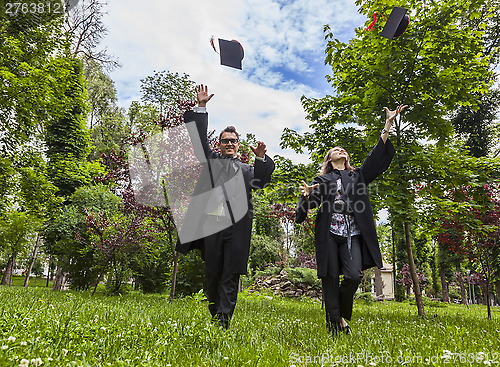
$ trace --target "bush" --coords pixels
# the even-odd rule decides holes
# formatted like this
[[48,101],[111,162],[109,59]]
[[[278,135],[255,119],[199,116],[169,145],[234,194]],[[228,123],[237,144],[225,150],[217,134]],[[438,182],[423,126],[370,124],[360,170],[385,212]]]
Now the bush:
[[365,292],[361,293],[356,293],[355,295],[355,299],[357,299],[361,301],[366,304],[370,304],[374,302],[374,300],[373,295],[369,292]]
[[296,267],[304,268],[317,269],[316,259],[314,254],[312,253],[307,253],[299,252],[294,260],[294,262],[296,265]]
[[317,271],[314,269],[298,267],[294,268],[284,268],[287,273],[288,277],[293,284],[297,285],[301,284],[305,284],[311,286],[316,289],[321,289],[321,281],[317,277]]
[[254,234],[251,239],[249,262],[250,269],[253,271],[262,270],[265,264],[272,264],[276,263],[280,261],[279,250],[280,246],[279,242],[270,237],[263,235]]
[[191,251],[185,256],[180,255],[178,266],[178,271],[176,281],[176,295],[192,295],[193,293],[197,293],[204,287],[205,277],[204,271],[205,267],[199,251],[195,250],[196,251]]
[[[444,302],[438,300],[427,298],[429,297],[423,297],[423,302],[424,306],[430,307],[441,308],[448,307],[448,304]],[[409,300],[409,304],[413,305],[417,305],[416,304],[415,296],[411,296]]]
[[282,268],[280,267],[270,266],[260,270],[256,270],[254,274],[252,275],[245,276],[241,277],[243,288],[246,288],[250,286],[259,278],[263,278],[277,275],[281,272]]
[[170,284],[171,275],[170,270],[172,266],[172,259],[167,249],[160,254],[158,258],[145,258],[140,265],[137,265],[136,274],[136,278],[143,293],[162,293]]

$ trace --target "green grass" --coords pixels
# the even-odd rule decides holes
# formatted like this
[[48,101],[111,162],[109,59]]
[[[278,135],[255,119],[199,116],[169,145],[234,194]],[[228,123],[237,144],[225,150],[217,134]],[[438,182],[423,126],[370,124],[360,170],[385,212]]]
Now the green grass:
[[405,303],[388,302],[367,304],[362,302],[356,303],[352,323],[353,334],[334,341],[328,336],[324,323],[324,316],[319,302],[244,294],[240,295],[230,330],[225,333],[210,323],[206,302],[198,295],[169,303],[167,295],[146,295],[132,293],[119,297],[108,297],[98,293],[92,298],[89,293],[73,292],[56,292],[43,288],[0,287],[0,366],[19,366],[22,360],[42,359],[42,366],[265,366],[360,366],[419,365],[449,366],[484,365],[483,361],[471,364],[468,360],[478,360],[483,352],[494,365],[500,363],[499,309],[494,309],[492,321],[487,320],[485,306],[467,307],[456,305],[426,308],[427,318],[423,319],[416,316],[416,306]]
[[[29,280],[28,287],[46,287],[46,278],[43,278],[31,276]],[[14,286],[20,286],[20,287],[24,286],[24,276],[20,276],[14,275],[16,276],[13,276],[11,285]],[[51,288],[53,282],[49,280],[49,288]]]

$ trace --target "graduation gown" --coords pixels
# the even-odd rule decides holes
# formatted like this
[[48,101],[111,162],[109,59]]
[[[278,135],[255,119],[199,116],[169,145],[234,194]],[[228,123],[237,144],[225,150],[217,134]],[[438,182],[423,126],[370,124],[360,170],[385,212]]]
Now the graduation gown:
[[[368,193],[367,187],[374,179],[385,171],[389,166],[395,153],[394,147],[388,138],[385,144],[380,137],[378,142],[366,158],[361,166],[352,172],[345,170],[340,171],[342,183],[342,197],[350,206],[361,233],[362,270],[375,266],[382,269],[382,261],[372,209]],[[301,224],[306,218],[308,209],[320,206],[315,223],[315,243],[318,278],[326,277],[328,271],[327,254],[328,239],[333,211],[333,203],[337,192],[336,173],[330,173],[316,177],[311,185],[320,184],[310,193],[308,201],[301,195],[296,210],[296,222]]]
[[[231,267],[230,271],[234,273],[246,274],[250,245],[253,214],[252,193],[252,189],[262,189],[270,183],[271,175],[275,167],[273,160],[266,154],[265,161],[255,160],[255,166],[245,164],[237,160],[231,160],[232,164],[236,165],[241,172],[244,184],[244,193],[248,206],[248,210],[240,215],[243,217],[233,224],[231,250]],[[208,118],[208,113],[196,113],[192,111],[187,111],[184,115],[184,120],[186,123],[193,122],[196,124],[196,131],[189,130],[190,135],[198,134],[201,145],[202,152],[195,148],[195,154],[201,158],[199,155],[203,155],[211,164],[206,166],[202,172],[200,177],[207,177],[211,174],[212,180],[203,179],[198,181],[195,192],[206,192],[208,183],[216,184],[218,180],[218,175],[224,173],[224,167],[230,159],[218,153],[212,151],[209,146],[207,138]],[[204,237],[193,241],[182,243],[178,240],[176,250],[184,254],[186,254],[194,248],[204,249]],[[190,210],[199,210],[201,204],[197,202],[196,209],[194,209],[195,205],[190,205],[188,209],[188,216]],[[206,266],[209,271],[216,272],[221,269],[211,269],[211,264],[207,261]],[[194,231],[198,230],[199,226],[194,225],[192,229]],[[201,217],[200,222],[202,226],[203,218],[207,219],[209,217]],[[231,211],[236,212],[238,208],[233,207]],[[207,209],[206,213],[212,211]]]

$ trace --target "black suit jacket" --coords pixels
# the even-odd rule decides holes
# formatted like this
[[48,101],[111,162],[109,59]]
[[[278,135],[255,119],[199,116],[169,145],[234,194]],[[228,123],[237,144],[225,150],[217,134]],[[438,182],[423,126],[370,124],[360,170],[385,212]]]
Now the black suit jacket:
[[[250,245],[253,214],[252,195],[252,190],[263,188],[268,185],[275,167],[273,160],[266,154],[264,162],[256,159],[254,166],[235,160],[233,161],[239,168],[243,177],[244,185],[244,191],[248,208],[241,218],[233,226],[232,244],[228,247],[231,249],[231,271],[234,273],[245,274],[247,271],[247,267]],[[223,168],[227,163],[229,159],[211,150],[207,141],[208,118],[208,113],[196,113],[192,111],[187,111],[184,115],[184,119],[185,123],[195,122],[195,129],[191,128],[188,127],[189,133],[192,138],[198,138],[202,145],[197,150],[195,146],[195,153],[200,161],[206,159],[209,163],[203,171],[200,177],[204,178],[198,182],[194,192],[203,192],[213,187],[206,187],[207,185],[216,186],[219,180],[219,176],[224,172]],[[178,240],[176,250],[184,254],[186,254],[194,248],[204,249],[204,237],[194,241],[182,243]],[[211,269],[211,264],[207,263],[207,268],[212,271],[216,271],[219,269]],[[199,230],[199,226],[193,226],[192,231]],[[237,211],[236,208],[231,208],[233,212]],[[199,210],[199,208],[195,209],[191,207],[187,209]],[[183,227],[182,230],[192,230],[188,229]],[[198,133],[198,137],[194,136]],[[190,127],[194,125],[189,124]]]
[[[395,153],[394,147],[388,139],[385,143],[380,139],[364,161],[361,167],[352,172],[344,170],[340,171],[342,183],[343,199],[347,201],[354,212],[356,222],[361,232],[362,240],[362,270],[375,266],[382,268],[382,259],[377,236],[374,218],[367,189],[367,185],[388,168]],[[318,277],[323,277],[327,275],[327,246],[333,208],[333,203],[337,189],[336,179],[337,175],[332,172],[327,174],[316,177],[310,185],[320,184],[311,193],[308,201],[301,195],[296,212],[296,222],[301,224],[306,218],[308,209],[320,206],[315,223],[315,240],[317,269]]]

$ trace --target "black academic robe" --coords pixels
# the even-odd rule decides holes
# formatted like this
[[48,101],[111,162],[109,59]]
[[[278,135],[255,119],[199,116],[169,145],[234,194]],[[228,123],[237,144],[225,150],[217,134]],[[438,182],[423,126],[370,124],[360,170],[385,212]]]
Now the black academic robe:
[[[230,256],[231,260],[231,272],[241,274],[246,274],[250,245],[253,214],[252,194],[252,190],[264,188],[270,183],[271,175],[275,167],[273,160],[266,154],[265,161],[255,160],[255,166],[245,164],[237,160],[232,161],[238,166],[242,173],[245,186],[246,200],[248,204],[248,209],[242,218],[232,225],[233,229],[232,234],[232,242],[230,246],[231,252]],[[186,123],[195,122],[197,131],[203,152],[195,151],[196,155],[204,154],[208,162],[213,162],[209,165],[206,165],[200,177],[206,178],[199,181],[199,185],[195,188],[195,192],[204,192],[208,188],[200,186],[206,186],[208,182],[217,183],[217,175],[223,171],[220,167],[224,166],[228,159],[220,154],[211,150],[207,139],[208,117],[208,113],[196,113],[192,111],[187,111],[184,115],[184,120]],[[184,254],[186,254],[194,248],[204,249],[204,237],[195,241],[183,243],[177,242],[176,250]],[[211,269],[212,264],[208,263],[206,265],[207,270],[211,272],[217,272],[221,269]],[[206,175],[212,175],[212,179],[208,180]],[[191,135],[196,133],[189,129]],[[224,164],[217,165],[218,160]],[[197,227],[191,230],[196,231]],[[190,208],[188,208],[188,216]]]
[[[362,262],[362,270],[375,266],[382,269],[382,259],[377,236],[375,223],[367,187],[374,179],[385,171],[389,166],[395,153],[392,143],[388,139],[385,144],[380,138],[376,145],[363,162],[362,166],[351,172],[344,170],[339,171],[341,176],[343,199],[349,203],[358,226],[361,232]],[[308,209],[320,206],[317,215],[315,225],[315,239],[317,270],[318,277],[322,278],[327,275],[328,267],[327,245],[333,211],[333,203],[337,189],[336,179],[339,175],[331,171],[330,173],[316,177],[311,185],[320,184],[311,193],[308,201],[301,195],[296,210],[296,222],[301,224],[306,218]]]

